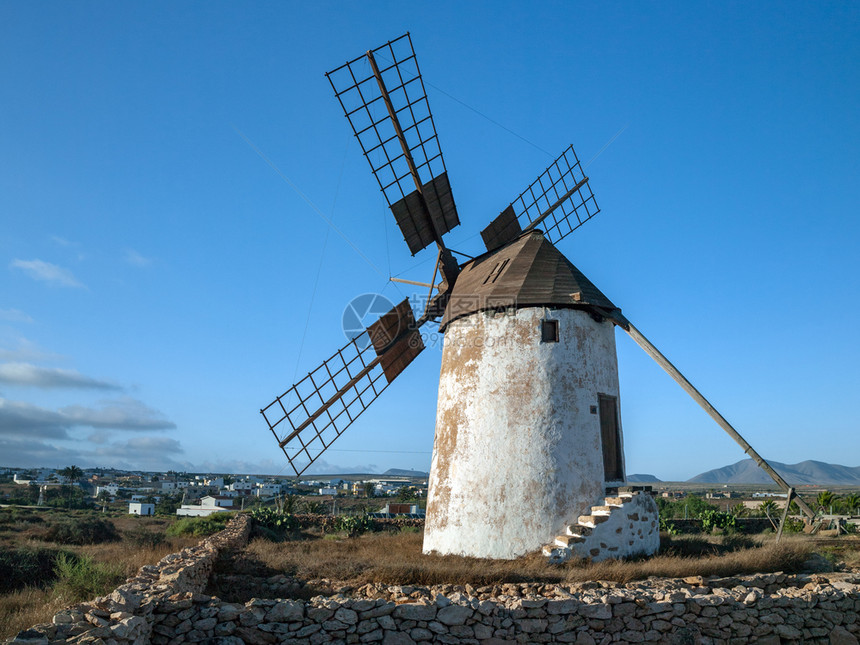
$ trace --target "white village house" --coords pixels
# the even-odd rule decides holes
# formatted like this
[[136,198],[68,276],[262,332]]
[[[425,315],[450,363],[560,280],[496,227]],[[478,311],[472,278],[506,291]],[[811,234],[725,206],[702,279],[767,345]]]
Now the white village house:
[[128,512],[130,514],[142,516],[150,516],[154,515],[155,505],[151,503],[133,502],[129,503]]
[[206,495],[201,500],[201,504],[197,505],[182,505],[175,513],[180,516],[187,516],[206,517],[214,513],[233,510],[233,500],[229,497],[219,495],[215,496],[211,495]]

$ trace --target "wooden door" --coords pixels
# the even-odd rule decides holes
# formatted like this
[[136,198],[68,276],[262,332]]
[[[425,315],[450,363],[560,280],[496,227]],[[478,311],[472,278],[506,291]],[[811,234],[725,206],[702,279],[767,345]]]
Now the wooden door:
[[617,397],[599,394],[599,417],[601,431],[605,481],[619,481],[624,479],[621,449],[621,441],[618,422]]

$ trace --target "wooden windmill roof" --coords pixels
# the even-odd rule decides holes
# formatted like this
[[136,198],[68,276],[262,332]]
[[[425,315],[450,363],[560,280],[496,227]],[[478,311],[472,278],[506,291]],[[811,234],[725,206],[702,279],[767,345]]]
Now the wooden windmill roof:
[[503,247],[473,259],[464,265],[457,279],[440,325],[442,331],[453,320],[479,311],[542,306],[557,308],[589,308],[596,306],[606,310],[618,308],[591,282],[538,230],[534,230]]

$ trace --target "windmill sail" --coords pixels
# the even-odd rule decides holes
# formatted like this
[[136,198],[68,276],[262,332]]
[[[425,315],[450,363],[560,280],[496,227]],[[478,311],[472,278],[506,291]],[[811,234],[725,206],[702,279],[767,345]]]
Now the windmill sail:
[[327,73],[328,78],[409,248],[413,255],[434,242],[441,244],[441,236],[460,224],[433,118],[411,39],[408,33]]
[[520,233],[540,226],[551,243],[556,244],[598,213],[599,209],[572,144],[524,191],[494,220],[481,233],[487,249],[491,251],[515,239]]
[[412,361],[425,348],[408,300],[404,300],[297,383],[260,411],[297,476],[306,470],[363,412]]

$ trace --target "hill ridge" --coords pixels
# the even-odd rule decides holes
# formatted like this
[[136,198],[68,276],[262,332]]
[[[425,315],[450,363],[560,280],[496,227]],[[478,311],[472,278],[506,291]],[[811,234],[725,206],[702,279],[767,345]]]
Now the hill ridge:
[[[791,485],[860,485],[860,467],[852,467],[813,460],[807,460],[794,464],[787,464],[769,460],[770,465]],[[690,483],[751,484],[772,483],[771,479],[753,460],[748,458],[727,466],[706,471],[686,481]]]

